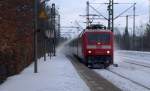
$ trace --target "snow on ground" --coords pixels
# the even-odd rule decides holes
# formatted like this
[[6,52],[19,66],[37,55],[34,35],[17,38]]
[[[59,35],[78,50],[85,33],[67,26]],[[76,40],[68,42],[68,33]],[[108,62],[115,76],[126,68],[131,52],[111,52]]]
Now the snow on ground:
[[[50,60],[50,59],[48,56],[46,62],[42,61],[45,59],[41,58],[38,62],[38,72],[37,74],[33,73],[34,64],[31,65],[22,72],[21,74],[10,77],[7,80],[4,84],[0,85],[0,91],[90,91],[86,84],[84,82],[77,73],[75,69],[71,63],[63,54],[59,53],[58,53],[56,57],[55,57]],[[59,50],[58,52],[60,52]]]
[[118,76],[109,72],[110,71],[104,70],[95,70],[95,71],[109,81],[119,88],[123,91],[149,91],[149,90],[142,88],[144,87],[139,87],[138,85],[134,84],[131,82],[127,80],[125,80],[125,79]]
[[[136,65],[123,62],[125,60],[130,61],[140,59],[139,61],[142,62],[143,62],[143,61],[148,63],[148,61],[150,61],[150,60],[145,60],[147,61],[144,60],[150,58],[150,55],[147,54],[150,54],[150,53],[147,52],[146,55],[143,54],[146,52],[140,52],[134,51],[136,52],[130,51],[131,52],[127,51],[121,51],[117,52],[119,51],[115,52],[115,64],[116,62],[119,66],[120,67],[115,67],[111,66],[109,69],[120,74],[121,75],[130,79],[134,81],[150,88],[150,78],[149,80],[150,74],[150,68],[148,68]],[[106,70],[101,70],[97,69],[99,70],[94,70],[98,73],[118,87],[124,91],[150,91],[146,89],[133,83],[130,81],[120,77]],[[130,57],[136,57],[131,59],[133,60],[127,60],[130,59],[132,58]],[[127,58],[126,59],[122,58],[122,56]],[[144,55],[144,56],[138,56],[140,55]]]
[[124,58],[132,60],[139,62],[148,63],[150,64],[150,52],[146,52],[132,51],[128,51],[122,50],[124,51],[117,51],[116,54],[117,55]]

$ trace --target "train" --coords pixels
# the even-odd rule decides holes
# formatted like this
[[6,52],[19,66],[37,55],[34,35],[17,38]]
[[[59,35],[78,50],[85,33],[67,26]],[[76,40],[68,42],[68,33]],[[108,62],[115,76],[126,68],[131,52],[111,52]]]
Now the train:
[[77,57],[80,58],[83,63],[87,66],[93,68],[98,67],[102,68],[106,68],[113,64],[114,63],[113,58],[114,53],[113,45],[114,37],[113,32],[105,27],[104,25],[97,24],[95,25],[91,25],[87,27],[83,31],[78,37],[72,40],[68,43],[67,48],[69,51],[68,53]]

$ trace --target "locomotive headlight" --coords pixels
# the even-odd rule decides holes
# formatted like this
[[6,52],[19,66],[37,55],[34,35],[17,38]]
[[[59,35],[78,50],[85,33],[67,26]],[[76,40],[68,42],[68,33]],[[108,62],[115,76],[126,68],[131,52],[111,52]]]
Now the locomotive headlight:
[[91,54],[93,52],[89,50],[88,53]]
[[107,51],[107,54],[110,54],[110,51]]
[[98,42],[97,44],[100,45],[102,43]]

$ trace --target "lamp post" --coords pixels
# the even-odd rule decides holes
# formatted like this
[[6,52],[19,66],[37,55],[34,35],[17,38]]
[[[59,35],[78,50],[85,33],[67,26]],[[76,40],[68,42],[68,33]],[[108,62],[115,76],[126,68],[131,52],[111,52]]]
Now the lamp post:
[[38,0],[34,0],[34,73],[38,73],[37,66],[37,37],[38,23],[38,3],[39,5]]

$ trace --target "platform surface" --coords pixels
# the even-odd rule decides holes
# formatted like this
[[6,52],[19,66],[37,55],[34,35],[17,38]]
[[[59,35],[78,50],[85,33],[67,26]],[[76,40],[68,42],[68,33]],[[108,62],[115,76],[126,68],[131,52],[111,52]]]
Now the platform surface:
[[89,87],[91,91],[121,91],[121,90],[105,79],[91,69],[90,69],[78,61],[79,60],[74,57],[70,57],[69,55],[68,59],[69,58],[76,69],[81,78],[84,80]]

